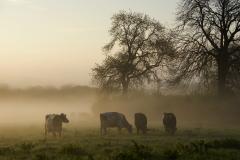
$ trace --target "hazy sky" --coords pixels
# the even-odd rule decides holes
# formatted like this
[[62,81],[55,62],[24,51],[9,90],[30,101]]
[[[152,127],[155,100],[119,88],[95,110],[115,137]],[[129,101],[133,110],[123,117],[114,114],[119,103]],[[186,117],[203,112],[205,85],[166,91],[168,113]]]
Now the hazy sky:
[[102,46],[108,42],[109,38],[108,31],[111,25],[110,19],[112,15],[120,10],[128,10],[146,13],[158,20],[163,24],[169,26],[174,22],[175,10],[177,6],[178,0],[0,0],[0,84],[8,84],[12,86],[22,87],[36,85],[52,85],[59,86],[67,84],[91,85],[91,69],[95,63],[99,62],[103,59]]

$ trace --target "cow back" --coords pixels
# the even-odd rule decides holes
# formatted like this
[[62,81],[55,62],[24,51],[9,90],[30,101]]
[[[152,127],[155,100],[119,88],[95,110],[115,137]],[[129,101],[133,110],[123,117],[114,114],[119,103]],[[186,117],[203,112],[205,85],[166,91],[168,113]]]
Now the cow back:
[[129,125],[128,121],[127,121],[125,116],[123,114],[116,112],[107,112],[105,113],[101,113],[100,115],[101,125],[105,126],[106,127],[118,127],[123,128],[128,126]]

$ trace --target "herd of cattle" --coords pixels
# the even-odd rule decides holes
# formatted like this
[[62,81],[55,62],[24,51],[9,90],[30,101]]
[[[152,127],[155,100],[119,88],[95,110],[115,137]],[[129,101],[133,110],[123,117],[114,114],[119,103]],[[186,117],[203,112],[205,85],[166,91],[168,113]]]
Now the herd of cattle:
[[[118,128],[118,129],[120,133],[122,128],[123,128],[127,129],[129,133],[132,133],[132,126],[127,120],[124,114],[117,112],[106,112],[100,114],[100,131],[101,135],[106,135],[107,133],[107,128]],[[46,137],[48,133],[52,133],[55,137],[57,134],[60,138],[61,137],[62,131],[62,123],[69,123],[69,121],[67,118],[66,114],[60,113],[62,114],[50,114],[46,115],[45,120],[45,135]],[[177,121],[176,120],[176,116],[172,113],[164,113],[163,116],[163,124],[166,132],[170,134],[174,134],[177,130],[176,125]],[[134,120],[135,118],[135,126],[137,130],[137,134],[141,133],[146,134],[148,130],[147,125],[147,118],[145,114],[141,113],[135,113]]]

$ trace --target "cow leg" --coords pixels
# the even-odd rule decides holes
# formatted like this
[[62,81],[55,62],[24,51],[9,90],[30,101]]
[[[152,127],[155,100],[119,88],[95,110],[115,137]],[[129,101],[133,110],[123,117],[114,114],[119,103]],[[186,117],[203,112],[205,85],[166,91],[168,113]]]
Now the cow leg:
[[102,127],[101,125],[100,132],[101,137],[102,136],[107,134],[107,130],[106,127]]
[[143,130],[143,134],[146,134],[147,128],[144,128]]
[[45,127],[45,139],[47,136],[47,129]]
[[165,127],[165,132],[167,132],[168,134],[169,131],[167,127]]
[[45,131],[45,139],[47,139],[47,131]]
[[120,135],[121,133],[121,128],[119,126],[118,131]]
[[139,128],[137,128],[137,134],[139,134]]
[[47,138],[48,129],[46,123],[45,126],[45,138]]
[[100,133],[102,136],[107,134],[107,129],[105,127],[101,127],[100,129]]
[[61,137],[62,133],[62,131],[59,131],[59,137]]
[[103,127],[101,125],[100,130],[100,134],[102,137],[103,133]]
[[104,135],[108,134],[107,133],[107,128],[103,128],[104,132]]
[[52,132],[54,137],[56,137],[56,133],[54,132]]

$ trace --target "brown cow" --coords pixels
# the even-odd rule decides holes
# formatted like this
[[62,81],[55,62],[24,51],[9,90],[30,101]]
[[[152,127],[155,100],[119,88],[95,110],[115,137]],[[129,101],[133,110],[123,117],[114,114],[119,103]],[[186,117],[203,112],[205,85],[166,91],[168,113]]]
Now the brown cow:
[[176,126],[177,122],[176,120],[176,116],[172,113],[164,113],[163,122],[164,127],[166,132],[172,135],[173,134],[175,133],[177,129]]
[[137,130],[137,134],[139,134],[139,131],[142,131],[143,134],[146,134],[147,130],[147,117],[142,113],[135,113],[135,125]]

